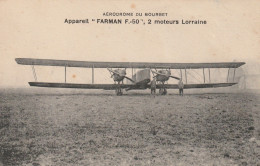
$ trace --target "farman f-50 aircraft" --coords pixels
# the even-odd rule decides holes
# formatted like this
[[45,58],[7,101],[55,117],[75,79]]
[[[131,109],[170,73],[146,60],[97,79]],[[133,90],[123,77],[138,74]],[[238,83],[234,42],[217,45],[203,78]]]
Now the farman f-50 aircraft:
[[[16,63],[23,65],[31,65],[33,70],[33,74],[36,82],[29,82],[30,86],[46,87],[63,88],[71,88],[94,89],[115,90],[116,95],[123,95],[122,89],[125,89],[126,91],[136,89],[151,89],[151,80],[156,80],[156,89],[159,89],[159,93],[163,95],[167,94],[167,89],[178,89],[178,84],[169,84],[166,82],[170,79],[182,80],[183,71],[184,71],[185,77],[184,89],[199,88],[209,88],[224,87],[231,86],[237,84],[237,82],[234,82],[235,74],[235,69],[245,64],[244,62],[234,62],[212,63],[158,63],[136,62],[103,62],[81,61],[60,60],[42,59],[20,58],[16,58]],[[42,82],[37,82],[37,78],[36,73],[34,67],[35,65],[48,66],[59,66],[64,67],[65,75],[65,79],[64,83]],[[86,84],[66,83],[66,72],[68,67],[92,68],[92,84]],[[229,75],[229,69],[227,76],[227,82],[219,83],[211,83],[210,74],[210,68],[223,68],[234,69],[233,78],[232,82],[228,81],[230,76]],[[107,68],[108,72],[110,72],[112,78],[114,82],[113,84],[94,84],[94,68]],[[202,69],[203,73],[204,82],[199,84],[188,84],[186,70],[191,70],[193,69]],[[181,75],[180,77],[174,76],[171,73],[171,69],[179,70]],[[132,78],[126,77],[126,69],[128,68],[132,69]],[[205,82],[205,74],[204,69],[208,69],[208,83]],[[137,72],[133,73],[133,69],[139,69]],[[124,79],[126,79],[128,83],[123,83]]]

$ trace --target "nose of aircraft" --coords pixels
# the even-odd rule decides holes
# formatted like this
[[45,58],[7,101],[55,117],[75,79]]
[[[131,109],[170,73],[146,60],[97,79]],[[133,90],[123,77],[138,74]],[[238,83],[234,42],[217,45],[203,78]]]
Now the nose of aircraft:
[[126,74],[126,70],[122,69],[118,70],[119,75],[121,76],[125,76]]

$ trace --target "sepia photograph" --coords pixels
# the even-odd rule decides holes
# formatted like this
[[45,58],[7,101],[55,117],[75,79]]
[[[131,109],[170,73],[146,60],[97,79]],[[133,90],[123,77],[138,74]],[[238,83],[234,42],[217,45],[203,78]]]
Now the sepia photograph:
[[162,1],[147,0],[135,1],[102,0],[92,1],[38,0],[34,1],[24,0],[19,1],[9,0],[1,0],[0,5],[0,151],[0,166],[83,166],[87,165],[100,166],[226,166],[260,166],[260,18],[260,0],[245,1],[201,0],[194,1],[182,0],[172,1],[168,0]]

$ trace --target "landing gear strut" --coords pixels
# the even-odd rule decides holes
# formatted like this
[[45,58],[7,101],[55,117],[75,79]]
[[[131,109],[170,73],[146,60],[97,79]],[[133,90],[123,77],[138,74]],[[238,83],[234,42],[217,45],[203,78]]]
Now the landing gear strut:
[[117,96],[121,96],[123,93],[121,88],[117,88],[115,91]]
[[165,88],[160,88],[159,90],[159,94],[162,95],[166,95],[167,93],[167,89]]
[[162,88],[159,89],[159,94],[162,95],[166,95],[167,94],[167,90],[166,90],[164,82],[162,82]]
[[123,94],[122,89],[120,86],[120,82],[118,82],[118,86],[115,90],[115,92],[117,96],[121,96]]

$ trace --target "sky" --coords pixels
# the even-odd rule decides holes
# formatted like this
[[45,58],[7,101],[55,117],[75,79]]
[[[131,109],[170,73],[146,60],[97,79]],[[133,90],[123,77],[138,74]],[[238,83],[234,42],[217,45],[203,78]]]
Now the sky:
[[[260,1],[254,0],[245,1],[241,0],[232,0],[228,1],[216,0],[208,0],[192,1],[188,0],[166,1],[168,0],[150,1],[146,0],[136,1],[125,0],[121,1],[116,0],[108,1],[105,0],[89,1],[78,0],[80,1],[42,0],[31,1],[23,0],[19,1],[9,0],[1,0],[0,5],[0,54],[1,58],[0,63],[0,87],[28,87],[27,82],[34,80],[30,66],[24,66],[16,64],[15,58],[29,58],[96,61],[137,62],[167,62],[180,63],[189,62],[193,63],[204,62],[222,62],[243,61],[247,63],[246,69],[255,74],[259,74],[259,68],[249,67],[260,63]],[[202,25],[130,25],[84,24],[68,24],[64,23],[65,19],[91,19],[118,18],[116,17],[104,17],[103,12],[139,12],[143,13],[148,12],[157,12],[168,13],[168,17],[140,17],[140,19],[193,20],[206,20],[208,24]],[[40,81],[53,81],[58,82],[64,79],[64,69],[56,67],[37,67],[36,71]],[[91,78],[90,69],[70,69],[68,75],[70,82],[90,82]],[[95,78],[99,83],[111,81],[106,70],[97,69],[95,73]]]

